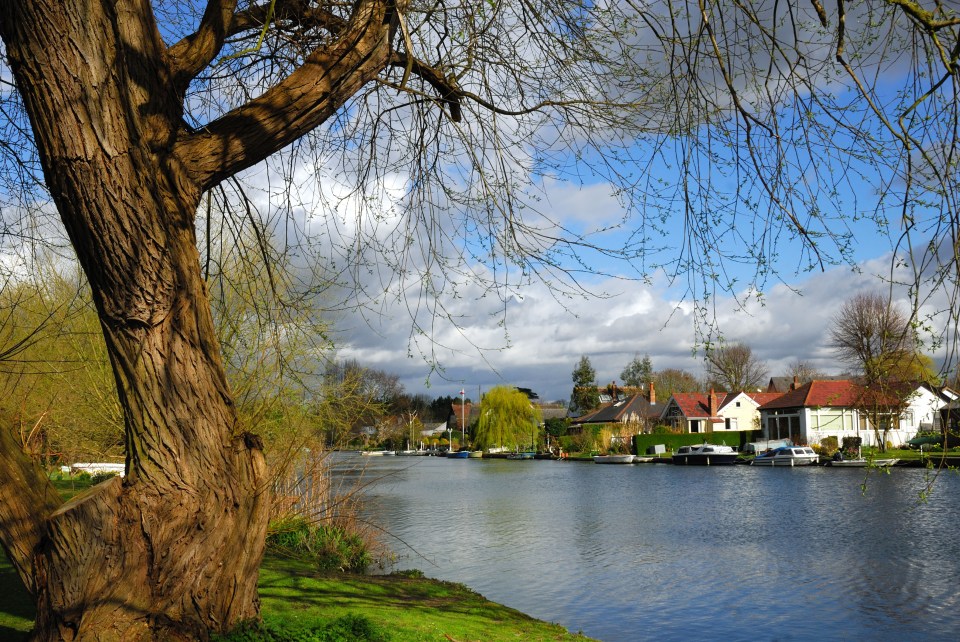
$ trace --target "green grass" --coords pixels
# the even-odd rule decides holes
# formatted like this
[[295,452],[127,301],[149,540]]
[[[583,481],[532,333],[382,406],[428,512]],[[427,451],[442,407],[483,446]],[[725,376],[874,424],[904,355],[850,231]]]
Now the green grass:
[[261,569],[260,591],[265,621],[295,622],[304,627],[314,627],[346,615],[359,614],[386,631],[393,642],[405,642],[443,640],[500,642],[522,640],[587,640],[581,636],[570,634],[560,626],[539,621],[513,609],[491,602],[460,584],[402,575],[366,576],[314,572],[302,562],[268,558]]
[[32,629],[34,618],[34,607],[33,603],[6,555],[2,554],[0,558],[0,600],[0,640],[13,642],[26,639],[28,632]]
[[[372,576],[315,572],[309,563],[287,559],[267,558],[261,568],[260,591],[263,618],[266,624],[287,630],[315,629],[356,619],[365,620],[392,642],[437,641],[474,641],[495,642],[577,640],[589,639],[568,632],[560,626],[539,621],[513,609],[491,602],[462,585],[406,575]],[[0,563],[0,640],[13,642],[25,639],[33,624],[33,606],[8,560],[3,556]]]

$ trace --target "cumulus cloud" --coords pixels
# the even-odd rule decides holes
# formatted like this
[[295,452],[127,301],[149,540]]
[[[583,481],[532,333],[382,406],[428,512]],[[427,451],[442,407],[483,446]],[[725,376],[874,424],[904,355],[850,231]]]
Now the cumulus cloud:
[[[619,374],[636,353],[650,355],[655,369],[676,368],[702,374],[702,337],[696,333],[691,305],[677,305],[666,282],[605,281],[597,285],[618,293],[610,298],[556,299],[545,284],[532,284],[505,305],[491,297],[455,301],[458,324],[442,320],[435,328],[433,340],[442,370],[435,370],[410,348],[409,319],[399,310],[387,311],[374,328],[363,324],[345,329],[340,341],[341,356],[354,357],[364,363],[399,374],[408,392],[425,392],[431,396],[456,394],[464,385],[472,397],[495,385],[506,384],[532,388],[545,400],[569,398],[572,372],[581,355],[588,355],[601,383],[619,379]],[[728,296],[714,301],[715,320],[726,341],[746,343],[768,367],[772,376],[784,373],[791,362],[801,360],[826,373],[840,374],[842,366],[834,357],[827,337],[833,314],[846,299],[861,291],[886,291],[890,267],[890,254],[860,263],[856,269],[841,267],[812,275],[789,286],[779,285],[744,305]],[[894,294],[905,303],[907,291],[899,290]],[[429,337],[414,337],[415,341],[430,341]]]

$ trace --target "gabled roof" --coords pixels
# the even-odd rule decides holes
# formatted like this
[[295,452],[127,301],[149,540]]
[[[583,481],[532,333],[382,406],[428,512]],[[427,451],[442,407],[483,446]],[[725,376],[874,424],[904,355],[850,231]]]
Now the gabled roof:
[[[684,416],[688,418],[695,417],[709,417],[709,394],[697,392],[695,393],[674,393],[671,398],[679,408]],[[737,395],[730,395],[724,392],[716,392],[717,404],[718,411],[728,401],[727,397],[731,398]]]
[[[767,392],[776,392],[781,394],[797,388],[810,382],[812,380],[806,379],[799,380],[796,376],[780,376],[776,377],[771,377],[768,384]],[[846,380],[845,376],[840,375],[838,376],[820,376],[817,380],[821,381]]]
[[888,398],[884,399],[878,394],[850,380],[815,380],[801,386],[795,390],[790,391],[762,405],[760,409],[765,410],[807,407],[850,407],[861,406],[872,396],[876,403],[895,405],[895,400]]
[[760,406],[770,402],[782,396],[783,393],[779,392],[748,392],[744,391],[743,393],[750,398]]
[[623,421],[632,414],[640,418],[646,418],[659,416],[662,406],[658,404],[651,405],[643,394],[637,393],[625,399],[605,405],[594,411],[575,420],[577,424],[590,423],[613,423]]

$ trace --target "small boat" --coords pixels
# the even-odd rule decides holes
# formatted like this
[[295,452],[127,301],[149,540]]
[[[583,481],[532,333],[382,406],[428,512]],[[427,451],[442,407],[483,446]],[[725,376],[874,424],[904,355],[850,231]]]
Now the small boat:
[[446,455],[447,458],[458,459],[467,459],[469,456],[469,451],[462,450],[464,451],[456,451],[448,452]]
[[877,467],[888,467],[895,466],[900,460],[896,458],[880,459],[869,460],[862,458],[839,460],[833,460],[827,463],[831,466],[842,467],[859,467],[861,468],[870,466]]
[[363,456],[380,456],[391,455],[395,454],[391,451],[381,450],[374,450],[372,451],[362,451],[359,453]]
[[534,452],[514,452],[516,453],[511,453],[506,456],[506,459],[511,460],[532,460],[536,457]]
[[789,467],[805,465],[812,465],[819,462],[819,456],[812,448],[797,446],[783,446],[766,452],[759,455],[752,461],[751,465],[760,466],[770,466]]
[[672,457],[673,463],[683,465],[731,465],[736,463],[737,455],[736,450],[729,446],[704,443],[700,445],[679,447]]
[[608,454],[606,455],[594,455],[593,458],[594,462],[600,464],[630,464],[634,462],[635,456],[631,454]]
[[477,450],[473,451],[469,451],[468,457],[471,458],[482,458],[483,456],[483,451],[481,450]]
[[648,456],[642,456],[638,455],[634,456],[633,463],[637,464],[642,463],[651,463],[657,461],[658,457]]

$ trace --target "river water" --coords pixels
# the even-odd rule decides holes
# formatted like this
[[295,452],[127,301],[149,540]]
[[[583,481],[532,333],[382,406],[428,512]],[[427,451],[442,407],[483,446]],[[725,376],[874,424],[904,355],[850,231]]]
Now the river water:
[[592,463],[352,456],[340,461],[339,471],[365,465],[364,480],[379,479],[366,492],[365,509],[370,518],[393,536],[389,544],[399,556],[396,568],[418,568],[431,577],[464,583],[487,598],[606,642],[654,639],[796,640],[815,639],[859,640],[958,639],[960,632],[960,478],[956,473],[942,472],[926,500],[919,499],[932,474],[923,469],[894,469],[886,473],[832,468],[675,467],[669,464],[597,465]]

